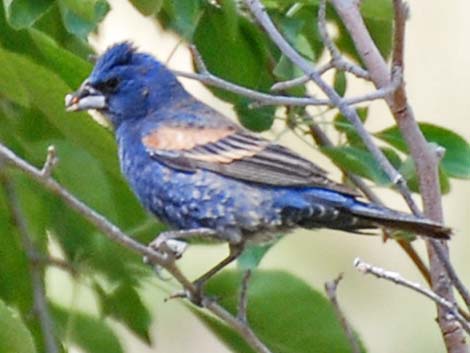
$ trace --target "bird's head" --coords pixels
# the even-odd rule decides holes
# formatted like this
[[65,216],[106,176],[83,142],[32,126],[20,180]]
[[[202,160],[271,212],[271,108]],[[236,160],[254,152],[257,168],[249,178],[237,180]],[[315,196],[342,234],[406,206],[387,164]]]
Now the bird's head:
[[148,54],[140,53],[128,42],[113,45],[98,59],[92,72],[76,92],[66,95],[65,104],[68,111],[77,111],[95,109],[104,114],[116,128],[125,120],[140,119],[164,105],[187,94],[172,73],[161,63]]

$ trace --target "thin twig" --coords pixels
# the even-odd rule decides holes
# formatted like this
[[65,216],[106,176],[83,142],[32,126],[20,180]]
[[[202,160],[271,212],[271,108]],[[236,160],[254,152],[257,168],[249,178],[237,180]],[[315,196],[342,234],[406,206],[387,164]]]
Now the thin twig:
[[403,239],[397,239],[396,241],[402,249],[409,257],[415,265],[429,286],[433,285],[432,284],[429,268],[428,267],[416,251],[410,241]]
[[[264,93],[241,86],[235,84],[220,78],[210,73],[202,59],[201,55],[194,46],[190,46],[190,50],[193,56],[197,73],[184,72],[176,70],[172,71],[175,75],[199,81],[205,84],[223,89],[246,97],[252,99],[256,102],[255,106],[277,105],[300,106],[335,106],[329,99],[319,99],[312,97],[298,97],[275,95]],[[352,105],[384,98],[396,89],[397,82],[395,81],[381,89],[362,96],[347,98],[344,99],[345,104]]]
[[302,85],[303,85],[311,80],[306,76],[304,74],[303,76],[297,77],[293,79],[284,81],[277,82],[271,86],[270,90],[273,91],[281,91],[294,87]]
[[[335,91],[323,81],[321,77],[312,65],[296,52],[278,31],[272,22],[263,6],[259,0],[244,0],[258,22],[265,30],[270,37],[280,50],[308,76],[315,82],[331,101],[334,106],[338,107],[343,114],[352,124],[369,150],[390,179],[396,185],[410,208],[416,215],[420,215],[420,211],[414,201],[404,179],[389,162],[375,144],[370,136],[363,126],[355,111],[349,107]],[[402,83],[397,91],[385,98],[390,100],[390,96],[401,98],[403,104],[397,106],[405,108],[393,110],[398,115],[406,111],[409,122],[405,119],[405,123],[400,128],[406,131],[408,127],[412,133],[407,136],[413,135],[425,141],[412,115],[411,109],[406,102],[406,96],[404,93],[404,85]],[[428,161],[428,163],[424,162],[421,177],[423,181],[430,172],[435,183],[437,179],[436,170],[433,166],[432,161]],[[438,191],[436,195],[435,190],[429,193],[429,199],[434,199],[438,203],[438,208],[433,212],[437,214],[431,219],[442,222],[442,211],[440,207],[440,197]],[[390,74],[386,74],[382,79],[382,83],[379,88],[388,85],[390,81]],[[410,149],[414,148],[413,141],[409,141]],[[427,150],[425,151],[417,149],[421,154],[430,152]],[[363,51],[364,56],[368,56],[369,52]],[[463,341],[457,333],[456,338],[463,342]],[[356,7],[356,9],[359,18],[363,21]],[[344,12],[345,17],[351,16]],[[344,6],[344,1],[336,1],[343,4]],[[357,2],[351,5],[357,6]],[[400,124],[400,119],[396,119]],[[452,326],[448,328],[452,331]]]
[[56,155],[56,151],[54,146],[49,146],[47,150],[47,153],[46,160],[41,171],[42,175],[45,177],[49,177],[51,174],[53,169],[56,165],[58,163],[58,159]]
[[286,40],[280,33],[274,25],[264,7],[259,0],[244,0],[247,6],[260,25],[262,26],[271,39],[285,55],[303,71],[323,91],[334,106],[338,108],[348,121],[350,121],[367,148],[392,182],[398,189],[406,201],[411,207],[415,206],[411,197],[411,193],[403,176],[395,169],[375,143],[371,136],[365,128],[356,111],[325,82],[311,63],[305,60]]
[[[418,140],[415,142],[411,141],[410,148],[414,148],[420,151],[422,159],[414,162],[421,164],[421,168],[417,167],[426,214],[432,219],[442,222],[443,216],[438,171],[438,164],[441,157],[438,151],[422,137],[421,140],[417,134]],[[451,302],[455,302],[451,287],[440,285],[442,269],[444,270],[450,280],[464,300],[468,309],[470,306],[470,296],[468,290],[459,278],[449,260],[449,251],[445,244],[435,240],[429,240],[427,243],[431,266],[431,273],[433,276],[433,282],[436,292]],[[407,4],[401,0],[394,0],[395,29],[394,38],[394,48],[392,54],[392,61],[393,65],[399,67],[403,70],[404,65],[405,31],[406,24],[409,14],[409,9]],[[412,110],[408,103],[407,94],[404,84],[393,95],[394,100],[399,107],[405,107],[405,110],[397,114],[404,120],[411,123],[415,123],[414,115]],[[440,318],[443,324],[444,332],[453,329],[452,324],[448,325],[443,313]],[[402,132],[407,133],[410,139],[413,129],[407,129]],[[450,346],[458,347],[454,343],[450,343]],[[447,282],[444,278],[442,282]],[[455,343],[458,338],[454,338]],[[417,155],[412,153],[414,157]]]
[[[275,95],[264,93],[241,86],[235,84],[215,76],[209,72],[192,73],[188,72],[184,72],[176,70],[171,70],[175,75],[186,78],[195,80],[205,84],[223,89],[251,99],[257,102],[256,106],[278,105],[297,106],[332,106],[332,103],[327,99],[321,99],[310,97],[299,97]],[[382,99],[394,89],[393,86],[390,86],[383,90],[378,90],[362,96],[346,98],[344,100],[348,106],[380,99]]]
[[[435,221],[442,222],[442,208],[437,167],[437,156],[428,148],[428,144],[418,126],[412,109],[407,100],[405,86],[401,85],[395,93],[385,98],[387,103],[408,146],[415,163],[418,175],[424,210],[426,216]],[[364,22],[355,0],[331,0],[348,31],[361,58],[371,77],[372,81],[378,89],[390,83],[390,71],[385,61],[371,37]],[[461,329],[446,319],[444,311],[438,306],[439,325],[448,352],[457,353],[470,352]],[[395,65],[400,66],[403,73],[403,54],[405,31],[405,26],[408,10],[402,1],[394,0],[395,25],[394,51],[392,56]],[[446,276],[446,271],[441,263],[430,242],[426,242],[429,256],[433,289],[441,296],[452,302],[455,301],[450,286],[440,284]],[[420,214],[417,207],[410,207],[414,214]],[[448,250],[445,257],[448,258]]]
[[339,284],[343,277],[343,275],[341,272],[335,280],[329,281],[325,283],[325,290],[329,299],[333,306],[336,315],[348,339],[353,353],[361,353],[360,345],[354,332],[349,322],[343,312],[339,304],[337,297],[337,288]]
[[11,214],[12,220],[16,227],[21,238],[21,242],[28,257],[33,293],[34,310],[37,316],[44,341],[44,348],[47,353],[59,353],[59,348],[54,333],[54,325],[49,313],[45,291],[42,277],[43,269],[34,262],[34,258],[37,251],[28,230],[27,225],[16,194],[15,189],[13,184],[7,175],[2,174],[0,177],[8,203],[8,206]]
[[331,56],[331,64],[335,67],[341,70],[349,72],[353,74],[357,77],[362,78],[368,80],[370,79],[368,72],[360,67],[352,63],[345,60],[336,46],[329,34],[327,29],[326,12],[326,0],[320,0],[319,8],[318,13],[318,25],[319,33],[325,45]]
[[202,303],[202,305],[226,323],[233,329],[240,334],[251,347],[260,353],[272,353],[259,339],[249,327],[246,323],[238,319],[228,312],[226,309],[219,305],[213,300],[204,296]]
[[[374,192],[365,184],[361,178],[354,174],[346,170],[340,168],[342,172],[362,193],[370,200],[377,204],[382,205],[382,202]],[[316,144],[323,147],[333,147],[334,145],[330,139],[325,133],[318,125],[314,123],[310,123],[308,127],[309,127],[309,131]]]
[[470,310],[470,292],[463,283],[457,274],[454,267],[452,265],[449,260],[447,251],[439,241],[431,241],[431,245],[433,248],[442,265],[444,266],[449,277],[451,281],[463,299],[467,306],[468,310]]
[[[1,143],[0,145],[0,158],[8,164],[20,170],[32,179],[57,196],[68,206],[79,214],[92,224],[104,235],[112,241],[121,245],[142,256],[146,257],[149,262],[161,266],[175,278],[183,287],[188,294],[188,297],[198,294],[197,287],[183,275],[173,260],[169,262],[165,256],[138,242],[130,237],[106,218],[89,207],[79,200],[52,178],[48,176],[43,175],[42,171],[38,169],[19,157]],[[242,322],[228,312],[216,302],[204,296],[202,298],[202,305],[208,310],[234,330],[239,333],[250,346],[258,353],[270,353],[270,350],[262,343],[249,326],[248,324]]]
[[[402,240],[397,240],[398,245],[402,248],[407,255],[416,266],[426,281],[430,284],[431,282],[429,271],[425,264],[410,242]],[[366,198],[378,205],[385,205],[382,201],[360,177],[346,170],[342,170],[343,174],[366,196]],[[309,126],[309,131],[316,143],[320,146],[332,147],[334,145],[329,138],[317,124],[311,123]]]
[[[269,89],[272,91],[280,91],[288,89],[297,86],[302,85],[310,81],[309,77],[305,75],[302,76],[298,77],[290,80],[282,81],[276,83],[272,85],[273,86]],[[333,68],[334,68],[334,65],[330,61],[318,69],[319,74],[321,75]]]
[[243,275],[241,284],[240,289],[239,303],[237,317],[239,320],[246,323],[247,322],[247,318],[248,296],[248,287],[249,281],[251,277],[251,270],[246,270]]
[[40,266],[52,266],[63,270],[67,272],[73,276],[77,276],[80,274],[79,273],[77,269],[74,265],[62,259],[48,256],[44,256],[40,254],[33,254],[30,260],[34,263]]
[[470,333],[470,324],[456,309],[455,305],[451,302],[435,293],[431,290],[423,287],[420,284],[409,281],[402,277],[399,273],[386,270],[377,266],[373,266],[365,262],[358,258],[356,258],[353,263],[355,268],[359,271],[366,274],[372,274],[378,278],[385,279],[424,295],[433,301],[445,310],[447,314],[445,319],[450,320],[448,316],[449,314],[458,321],[463,329],[468,333]]
[[246,97],[258,102],[261,102],[265,105],[280,105],[301,106],[316,105],[322,106],[331,104],[327,100],[308,97],[295,97],[275,95],[264,93],[234,84],[230,82],[217,77],[208,72],[192,73],[173,70],[173,73],[178,76],[196,80],[205,84],[223,89]]

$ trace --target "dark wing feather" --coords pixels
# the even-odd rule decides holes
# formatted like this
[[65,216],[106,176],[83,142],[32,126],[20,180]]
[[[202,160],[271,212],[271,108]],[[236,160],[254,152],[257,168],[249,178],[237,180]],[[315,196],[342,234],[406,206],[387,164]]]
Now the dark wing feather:
[[[183,140],[192,141],[187,143],[187,149],[183,143],[173,144],[169,141],[157,142],[163,140],[158,137],[159,131],[157,130],[143,138],[143,142],[151,156],[161,162],[171,167],[187,171],[194,171],[198,169],[209,170],[232,178],[266,185],[279,186],[311,186],[328,188],[343,193],[358,196],[356,192],[343,185],[334,182],[328,178],[324,170],[290,150],[280,145],[274,144],[263,138],[243,130],[230,127],[230,129],[211,130],[206,133],[204,129],[198,130],[192,129],[178,128],[178,132],[186,136]],[[178,140],[178,138],[170,137],[171,133],[166,130],[165,134],[160,133],[161,137],[166,136],[167,139]],[[215,136],[221,136],[216,140]]]

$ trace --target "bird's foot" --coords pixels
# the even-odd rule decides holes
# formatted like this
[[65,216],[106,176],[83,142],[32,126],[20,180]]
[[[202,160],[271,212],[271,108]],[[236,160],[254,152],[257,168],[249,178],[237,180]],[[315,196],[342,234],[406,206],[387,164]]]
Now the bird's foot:
[[180,259],[187,247],[187,243],[183,239],[188,239],[200,237],[207,238],[211,238],[216,234],[214,230],[206,228],[194,228],[196,229],[180,230],[172,230],[163,232],[158,235],[149,245],[149,247],[158,252],[167,256],[169,261]]
[[[165,259],[165,261],[173,261],[177,260],[181,258],[188,245],[186,242],[180,240],[174,239],[168,239],[163,237],[159,237],[152,241],[149,245],[150,248],[155,251],[162,255]],[[170,279],[169,277],[164,277],[162,274],[163,270],[162,266],[151,263],[147,257],[144,257],[143,261],[147,264],[153,265],[154,272],[159,279],[166,281]]]
[[150,248],[162,254],[170,259],[176,260],[182,257],[183,253],[187,249],[188,245],[186,242],[176,239],[168,239],[164,237],[158,237],[149,244]]

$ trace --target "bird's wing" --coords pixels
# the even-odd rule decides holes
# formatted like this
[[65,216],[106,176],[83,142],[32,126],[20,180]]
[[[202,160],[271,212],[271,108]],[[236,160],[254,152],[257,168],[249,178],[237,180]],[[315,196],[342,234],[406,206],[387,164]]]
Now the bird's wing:
[[142,141],[148,153],[155,159],[171,167],[187,171],[195,171],[199,169],[209,170],[236,179],[274,186],[312,186],[329,188],[339,192],[357,196],[356,192],[343,185],[334,182],[328,178],[324,170],[290,150],[278,144],[274,144],[267,140],[235,126],[231,125],[221,127],[201,128],[178,126],[160,126],[144,136]]

